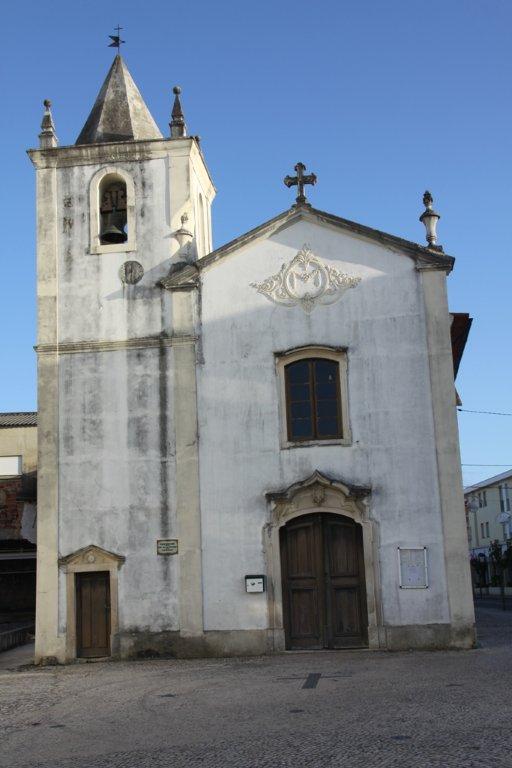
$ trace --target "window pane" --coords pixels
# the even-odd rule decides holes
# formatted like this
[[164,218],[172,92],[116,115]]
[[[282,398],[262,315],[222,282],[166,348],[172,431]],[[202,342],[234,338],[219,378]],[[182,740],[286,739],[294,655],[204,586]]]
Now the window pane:
[[334,437],[338,436],[338,425],[336,419],[318,419],[317,425],[318,437],[327,437],[329,436]]
[[299,401],[310,401],[310,388],[309,384],[296,384],[290,386],[290,397],[292,402]]
[[305,418],[310,419],[311,415],[311,408],[309,400],[304,402],[291,402],[291,413],[292,419],[301,419]]
[[300,383],[309,382],[309,365],[307,361],[299,361],[299,362],[290,364],[286,368],[287,373],[290,384],[295,384]]
[[336,362],[325,360],[315,360],[315,379],[317,383],[332,383],[336,381],[338,365]]
[[292,419],[291,424],[291,439],[303,439],[312,438],[312,431],[311,418],[305,419]]
[[333,420],[337,422],[338,415],[337,410],[337,402],[334,400],[325,400],[317,402],[316,406],[316,410],[318,419],[328,419]]
[[337,387],[336,382],[333,377],[333,381],[321,382],[317,382],[316,389],[316,393],[317,399],[333,399],[337,397]]

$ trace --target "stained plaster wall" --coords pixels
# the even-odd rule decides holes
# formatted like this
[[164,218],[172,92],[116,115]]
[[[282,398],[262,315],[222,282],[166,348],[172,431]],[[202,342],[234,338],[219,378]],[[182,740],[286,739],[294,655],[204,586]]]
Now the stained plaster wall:
[[[135,192],[136,252],[93,254],[89,253],[89,183],[103,164],[72,165],[57,169],[58,337],[60,344],[106,343],[106,349],[60,354],[58,370],[58,422],[59,556],[64,556],[91,543],[126,557],[119,583],[119,632],[178,630],[178,558],[156,556],[156,542],[158,538],[177,537],[175,494],[175,453],[173,399],[173,350],[167,338],[172,335],[172,296],[155,285],[167,272],[177,244],[172,235],[178,213],[189,211],[188,227],[194,229],[194,203],[201,189],[201,172],[190,159],[189,143],[177,157],[164,155],[119,165],[134,178]],[[129,258],[141,262],[146,272],[140,284],[124,286],[119,277],[119,267]],[[109,350],[108,344],[147,337],[163,337],[161,347]],[[66,633],[66,578],[63,569],[59,573],[59,633]]]
[[[267,627],[267,594],[245,594],[244,574],[265,573],[263,528],[270,518],[264,492],[282,489],[309,476],[315,469],[350,483],[371,487],[370,514],[378,529],[383,623],[393,625],[418,625],[449,622],[449,618],[424,310],[420,278],[411,258],[361,238],[302,220],[264,240],[256,242],[203,271],[202,310],[203,365],[198,367],[198,402],[200,437],[200,485],[202,518],[205,630],[260,629]],[[279,389],[276,374],[274,353],[310,343],[348,348],[349,411],[353,442],[351,446],[321,446],[280,449]],[[318,307],[308,316],[301,308],[276,306],[249,285],[277,273],[282,263],[289,262],[305,242],[311,245],[314,253],[327,263],[363,281],[348,291],[336,305]],[[396,546],[428,546],[430,585],[427,590],[399,590]]]

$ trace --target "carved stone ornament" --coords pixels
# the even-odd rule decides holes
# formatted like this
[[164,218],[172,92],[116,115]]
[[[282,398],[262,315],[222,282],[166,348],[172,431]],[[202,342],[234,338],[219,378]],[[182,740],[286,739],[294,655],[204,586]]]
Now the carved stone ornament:
[[326,498],[326,494],[325,490],[326,489],[319,485],[314,488],[312,497],[314,502],[317,506],[322,506],[325,502]]
[[138,261],[127,261],[120,267],[119,274],[120,278],[123,283],[132,285],[138,283],[142,278],[144,274],[144,268]]
[[313,253],[309,245],[304,244],[302,248],[288,264],[283,264],[277,274],[268,278],[261,283],[250,283],[252,287],[271,301],[279,305],[290,307],[299,306],[309,315],[317,305],[327,305],[332,304],[339,300],[346,290],[355,287],[362,278],[349,276],[333,267],[325,264]]

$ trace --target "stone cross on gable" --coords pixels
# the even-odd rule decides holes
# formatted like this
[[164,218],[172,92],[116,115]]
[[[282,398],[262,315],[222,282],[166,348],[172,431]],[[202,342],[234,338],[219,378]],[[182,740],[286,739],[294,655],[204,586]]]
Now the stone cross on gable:
[[298,195],[296,199],[296,204],[308,204],[304,193],[304,186],[309,184],[312,185],[316,184],[317,178],[315,174],[313,173],[306,175],[304,173],[306,166],[300,162],[295,165],[294,169],[297,175],[292,177],[288,175],[284,178],[284,182],[287,187],[297,186],[298,190]]

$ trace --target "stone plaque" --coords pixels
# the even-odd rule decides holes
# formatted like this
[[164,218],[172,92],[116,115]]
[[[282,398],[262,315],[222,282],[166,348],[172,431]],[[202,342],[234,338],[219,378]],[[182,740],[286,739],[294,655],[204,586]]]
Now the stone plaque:
[[178,554],[178,539],[162,539],[157,541],[157,555],[174,555]]
[[398,547],[398,557],[400,588],[419,589],[424,589],[428,587],[427,556],[427,551],[426,547],[404,548]]

